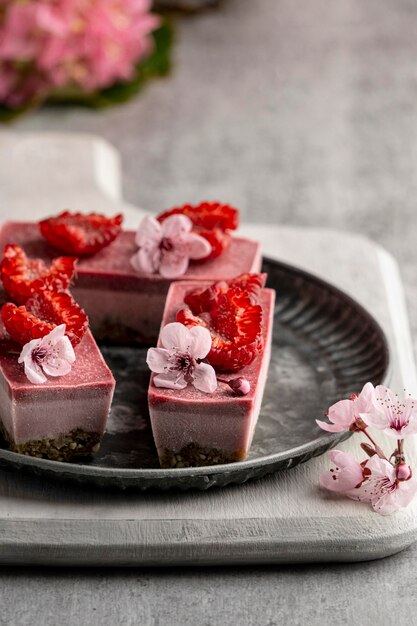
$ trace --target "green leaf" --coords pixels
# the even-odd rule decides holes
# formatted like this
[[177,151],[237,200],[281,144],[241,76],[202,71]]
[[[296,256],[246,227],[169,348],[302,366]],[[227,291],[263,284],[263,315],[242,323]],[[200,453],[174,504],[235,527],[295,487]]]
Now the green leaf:
[[36,99],[32,99],[31,101],[22,106],[18,108],[10,108],[0,104],[0,123],[7,123],[13,121],[18,118],[26,114],[30,111],[35,109],[41,105],[43,100]]
[[154,48],[153,52],[143,63],[138,65],[138,70],[142,72],[145,76],[150,77],[164,76],[168,74],[171,68],[170,53],[173,41],[173,29],[171,24],[165,17],[165,20],[161,27],[154,32]]

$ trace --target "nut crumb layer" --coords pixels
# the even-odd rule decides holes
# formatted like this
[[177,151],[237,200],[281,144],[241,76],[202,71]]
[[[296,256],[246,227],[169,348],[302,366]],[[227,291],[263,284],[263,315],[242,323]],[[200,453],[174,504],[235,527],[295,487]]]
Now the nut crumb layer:
[[79,429],[75,429],[67,433],[54,438],[47,438],[27,441],[22,444],[15,444],[7,432],[2,428],[1,432],[10,449],[15,452],[29,456],[59,461],[68,461],[74,457],[91,455],[97,452],[100,448],[101,436],[99,433],[89,433]]
[[158,452],[160,465],[162,469],[193,467],[219,465],[241,461],[246,457],[246,453],[241,450],[231,452],[215,448],[210,448],[201,446],[195,443],[190,443],[177,452],[166,449],[159,449]]

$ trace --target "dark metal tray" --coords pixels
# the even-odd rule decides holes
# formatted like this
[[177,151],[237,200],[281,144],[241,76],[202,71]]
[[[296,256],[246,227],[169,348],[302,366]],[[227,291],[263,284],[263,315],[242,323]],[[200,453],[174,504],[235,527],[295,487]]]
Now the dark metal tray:
[[354,300],[333,286],[299,269],[264,258],[264,269],[268,274],[268,285],[276,290],[277,296],[275,312],[272,357],[266,389],[252,448],[246,460],[236,463],[206,467],[163,470],[159,468],[147,411],[147,391],[149,372],[145,362],[146,348],[102,346],[102,351],[115,376],[117,383],[107,431],[99,453],[87,461],[68,463],[33,458],[8,451],[0,439],[0,463],[19,469],[29,469],[44,476],[75,480],[104,487],[147,489],[191,488],[206,489],[212,486],[222,486],[264,476],[269,473],[293,467],[323,453],[341,441],[346,435],[323,433],[315,423],[333,402],[359,391],[367,380],[377,384],[388,380],[389,351],[383,331],[371,316]]

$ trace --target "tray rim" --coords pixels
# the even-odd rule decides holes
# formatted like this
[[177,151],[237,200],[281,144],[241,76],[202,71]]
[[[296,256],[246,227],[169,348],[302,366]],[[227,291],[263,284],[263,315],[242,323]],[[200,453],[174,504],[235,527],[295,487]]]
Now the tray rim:
[[[164,469],[160,468],[116,468],[93,465],[74,464],[28,456],[5,449],[0,447],[0,465],[22,470],[30,469],[40,475],[75,479],[81,484],[99,486],[95,479],[102,478],[106,480],[111,479],[111,483],[99,485],[103,487],[113,486],[143,490],[150,488],[164,489],[181,488],[176,482],[181,482],[185,479],[201,478],[218,475],[232,475],[246,470],[268,468],[275,463],[280,463],[286,460],[292,461],[295,452],[307,457],[289,464],[287,468],[280,468],[279,471],[284,471],[323,453],[350,437],[352,433],[327,433],[323,431],[322,435],[308,442],[291,449],[291,455],[286,451],[232,463],[197,467]],[[300,277],[309,282],[334,293],[338,299],[348,302],[351,307],[357,309],[373,326],[382,340],[384,361],[384,374],[380,384],[388,384],[392,376],[392,354],[386,334],[377,320],[364,306],[339,287],[315,274],[291,264],[262,254],[262,261],[278,266],[287,273]],[[169,481],[165,488],[152,483],[155,479]],[[117,479],[129,479],[134,482],[127,484],[116,484]],[[223,486],[209,480],[206,487]],[[152,481],[147,485],[141,484],[142,480]],[[188,489],[199,487],[196,485],[184,486]],[[247,481],[257,476],[248,476]],[[225,484],[233,483],[233,478]]]

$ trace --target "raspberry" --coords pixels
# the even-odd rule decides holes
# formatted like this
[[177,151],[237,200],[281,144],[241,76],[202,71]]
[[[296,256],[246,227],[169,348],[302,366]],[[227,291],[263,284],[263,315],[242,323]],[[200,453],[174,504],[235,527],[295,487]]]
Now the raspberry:
[[167,211],[158,216],[158,220],[162,223],[166,218],[172,215],[179,214],[186,215],[193,223],[195,232],[206,239],[212,245],[212,252],[205,260],[218,257],[230,244],[231,237],[228,231],[237,229],[239,225],[239,211],[228,205],[215,202],[203,202],[198,205],[194,206],[188,204],[181,207],[177,207]]
[[19,307],[11,303],[7,303],[2,307],[1,314],[5,328],[14,341],[23,345],[34,339],[43,337],[60,324],[66,324],[66,334],[74,347],[80,342],[88,328],[88,319],[85,313],[74,300],[69,293],[63,292],[40,291],[32,296],[24,306]]
[[201,325],[209,329],[212,337],[212,347],[207,357],[208,362],[218,370],[231,371],[236,371],[250,364],[263,348],[262,333],[262,307],[258,304],[254,304],[250,296],[237,286],[226,290],[218,295],[215,303],[208,312],[203,312],[199,315],[195,315],[188,309],[181,309],[176,316],[177,321],[187,326]]
[[41,320],[29,313],[23,305],[19,307],[12,303],[7,303],[2,306],[1,313],[2,320],[7,331],[13,340],[22,345],[24,345],[33,339],[39,339],[51,332],[55,325]]
[[53,246],[69,254],[79,256],[92,255],[108,245],[116,238],[120,231],[123,218],[121,214],[109,218],[103,215],[92,213],[87,215],[65,211],[57,216],[40,221],[40,230],[45,239]]
[[184,300],[185,304],[190,308],[193,314],[197,315],[203,312],[209,312],[215,305],[220,295],[226,292],[229,287],[227,281],[218,281],[209,286],[208,288],[191,290],[185,295]]
[[77,259],[73,257],[59,257],[53,260],[49,267],[40,259],[29,259],[20,245],[10,244],[5,247],[3,259],[0,266],[0,275],[5,289],[11,299],[18,304],[24,304],[31,295],[43,289],[58,291],[62,291],[67,289],[74,274]]
[[265,285],[266,279],[266,274],[254,274],[246,273],[232,279],[215,282],[206,289],[199,289],[193,290],[187,293],[184,300],[194,314],[198,314],[204,311],[209,311],[215,306],[218,301],[219,297],[223,294],[230,288],[240,289],[251,297],[253,303],[255,303],[262,289]]
[[210,254],[201,261],[216,258],[219,256],[227,249],[231,242],[231,237],[229,233],[223,231],[219,228],[215,228],[211,230],[194,227],[194,232],[207,240],[211,246],[212,250]]
[[162,222],[171,215],[176,214],[183,214],[190,218],[195,226],[204,229],[211,230],[218,228],[223,231],[230,230],[236,230],[239,225],[239,211],[229,205],[216,202],[203,202],[198,205],[194,206],[187,204],[164,212],[158,216],[158,220]]

